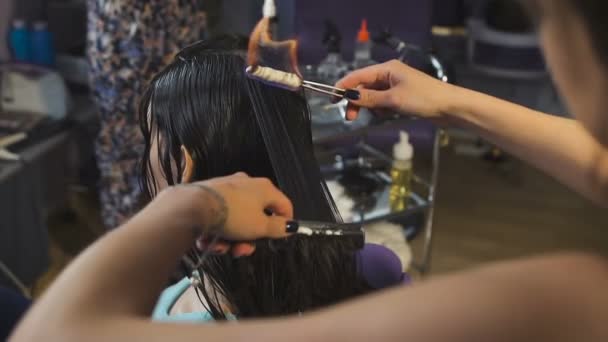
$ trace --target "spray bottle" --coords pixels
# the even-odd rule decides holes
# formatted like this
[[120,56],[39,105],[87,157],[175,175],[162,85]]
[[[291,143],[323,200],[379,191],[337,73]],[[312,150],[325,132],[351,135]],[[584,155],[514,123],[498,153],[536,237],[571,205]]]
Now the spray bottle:
[[372,43],[370,39],[370,33],[367,28],[367,20],[363,18],[360,29],[357,35],[357,38],[354,53],[353,67],[356,69],[362,68],[376,63],[371,58]]
[[27,63],[31,62],[31,52],[30,33],[28,29],[25,21],[20,19],[15,19],[12,24],[12,28],[9,34],[9,41],[11,50],[13,57],[16,62],[22,62]]
[[47,23],[43,21],[38,21],[33,24],[33,29],[30,34],[31,44],[31,49],[30,47],[32,62],[35,64],[51,67],[55,64],[55,55],[53,45],[53,40],[52,33],[48,29]]
[[391,177],[392,181],[390,191],[389,204],[392,212],[396,212],[404,210],[407,208],[409,196],[411,192],[411,181],[413,173],[412,169],[413,147],[410,143],[408,134],[404,131],[400,131],[400,140],[393,148],[393,164],[391,170]]
[[348,72],[349,66],[343,60],[340,53],[341,35],[338,29],[333,22],[326,20],[325,23],[325,30],[323,39],[323,43],[327,46],[328,52],[326,57],[319,65],[317,70],[318,74],[322,81],[330,84],[334,84]]

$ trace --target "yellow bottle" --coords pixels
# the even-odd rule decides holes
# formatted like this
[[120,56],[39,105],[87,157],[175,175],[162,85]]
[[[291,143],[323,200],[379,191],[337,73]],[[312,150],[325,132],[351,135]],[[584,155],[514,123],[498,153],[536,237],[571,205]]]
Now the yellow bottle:
[[393,148],[393,164],[391,170],[391,177],[392,181],[390,191],[389,201],[391,212],[397,212],[406,209],[408,205],[409,196],[411,192],[411,180],[413,172],[412,169],[413,147],[409,142],[409,137],[407,133],[401,130],[400,135],[400,140]]

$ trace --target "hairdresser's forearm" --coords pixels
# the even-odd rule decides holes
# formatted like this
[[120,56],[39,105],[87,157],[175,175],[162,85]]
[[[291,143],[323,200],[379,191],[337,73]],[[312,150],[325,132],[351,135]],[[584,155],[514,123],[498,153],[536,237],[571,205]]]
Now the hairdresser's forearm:
[[[427,283],[409,288],[399,288],[298,318],[261,321],[245,321],[235,324],[194,325],[172,324],[157,324],[134,317],[108,316],[87,321],[81,326],[72,326],[51,336],[59,337],[64,341],[141,341],[190,341],[203,338],[207,341],[354,341],[448,341],[452,342],[487,341],[552,341],[605,341],[608,337],[604,319],[608,313],[608,298],[605,292],[608,281],[606,264],[604,260],[589,257],[565,256],[496,265],[477,271],[434,279]],[[573,289],[570,281],[572,269],[582,274]]]
[[602,185],[608,185],[608,152],[576,121],[545,114],[540,112],[464,88],[453,87],[445,111],[451,119],[473,130],[489,141],[542,170],[581,194],[603,205],[608,205],[608,195],[602,189]]
[[[581,255],[560,255],[491,265],[481,269],[432,279],[409,288],[400,288],[341,305],[318,316],[314,326],[315,332],[326,337],[324,341],[448,341],[452,342],[489,341],[497,342],[506,341],[556,342],[577,341],[608,341],[608,328],[604,322],[608,314],[608,296],[605,289],[608,284],[608,263],[604,259]],[[579,275],[575,285],[571,281],[573,270]]]
[[[468,342],[473,341],[521,341],[540,342],[607,341],[608,335],[605,318],[608,314],[608,296],[605,289],[608,284],[608,264],[604,259],[580,255],[564,255],[498,264],[469,272],[436,278],[411,287],[401,287],[328,308],[324,311],[282,320],[254,321],[208,326],[141,325],[142,329],[129,329],[140,333],[135,340],[147,340],[156,336],[172,336],[173,341],[192,340],[204,335],[206,341],[317,341],[430,341]],[[574,270],[580,275],[575,286],[570,281]]]
[[79,313],[85,309],[81,305],[90,305],[92,310],[106,309],[148,315],[171,273],[175,268],[179,259],[188,248],[192,247],[196,236],[202,228],[196,218],[192,204],[199,200],[198,196],[206,196],[205,192],[197,188],[180,187],[165,190],[147,207],[122,226],[94,245],[79,258],[66,276],[73,280],[70,276],[78,277],[78,292],[82,294],[74,305],[80,306]]

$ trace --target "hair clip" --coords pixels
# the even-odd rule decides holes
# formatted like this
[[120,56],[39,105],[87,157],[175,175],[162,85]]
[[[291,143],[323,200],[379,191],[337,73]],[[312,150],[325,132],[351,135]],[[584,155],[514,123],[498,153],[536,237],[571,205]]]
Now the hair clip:
[[195,287],[195,288],[202,284],[202,279],[199,271],[197,270],[200,268],[211,252],[212,248],[219,239],[219,235],[216,235],[211,241],[205,251],[199,256],[198,254],[196,255],[197,259],[196,264],[188,257],[183,258],[192,270],[190,278],[190,282],[191,286]]
[[190,280],[190,282],[191,286],[196,287],[200,286],[202,284],[202,280],[200,274],[198,270],[194,270],[191,275]]

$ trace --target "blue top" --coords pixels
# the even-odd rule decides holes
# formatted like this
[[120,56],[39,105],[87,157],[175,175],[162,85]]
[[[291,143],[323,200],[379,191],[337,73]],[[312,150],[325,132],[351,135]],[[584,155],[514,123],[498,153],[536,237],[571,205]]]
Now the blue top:
[[152,316],[152,319],[157,321],[172,322],[195,323],[201,323],[215,321],[208,311],[202,312],[180,313],[181,314],[170,315],[170,309],[174,306],[178,299],[191,285],[189,278],[186,277],[177,283],[165,289],[161,294],[154,309]]

